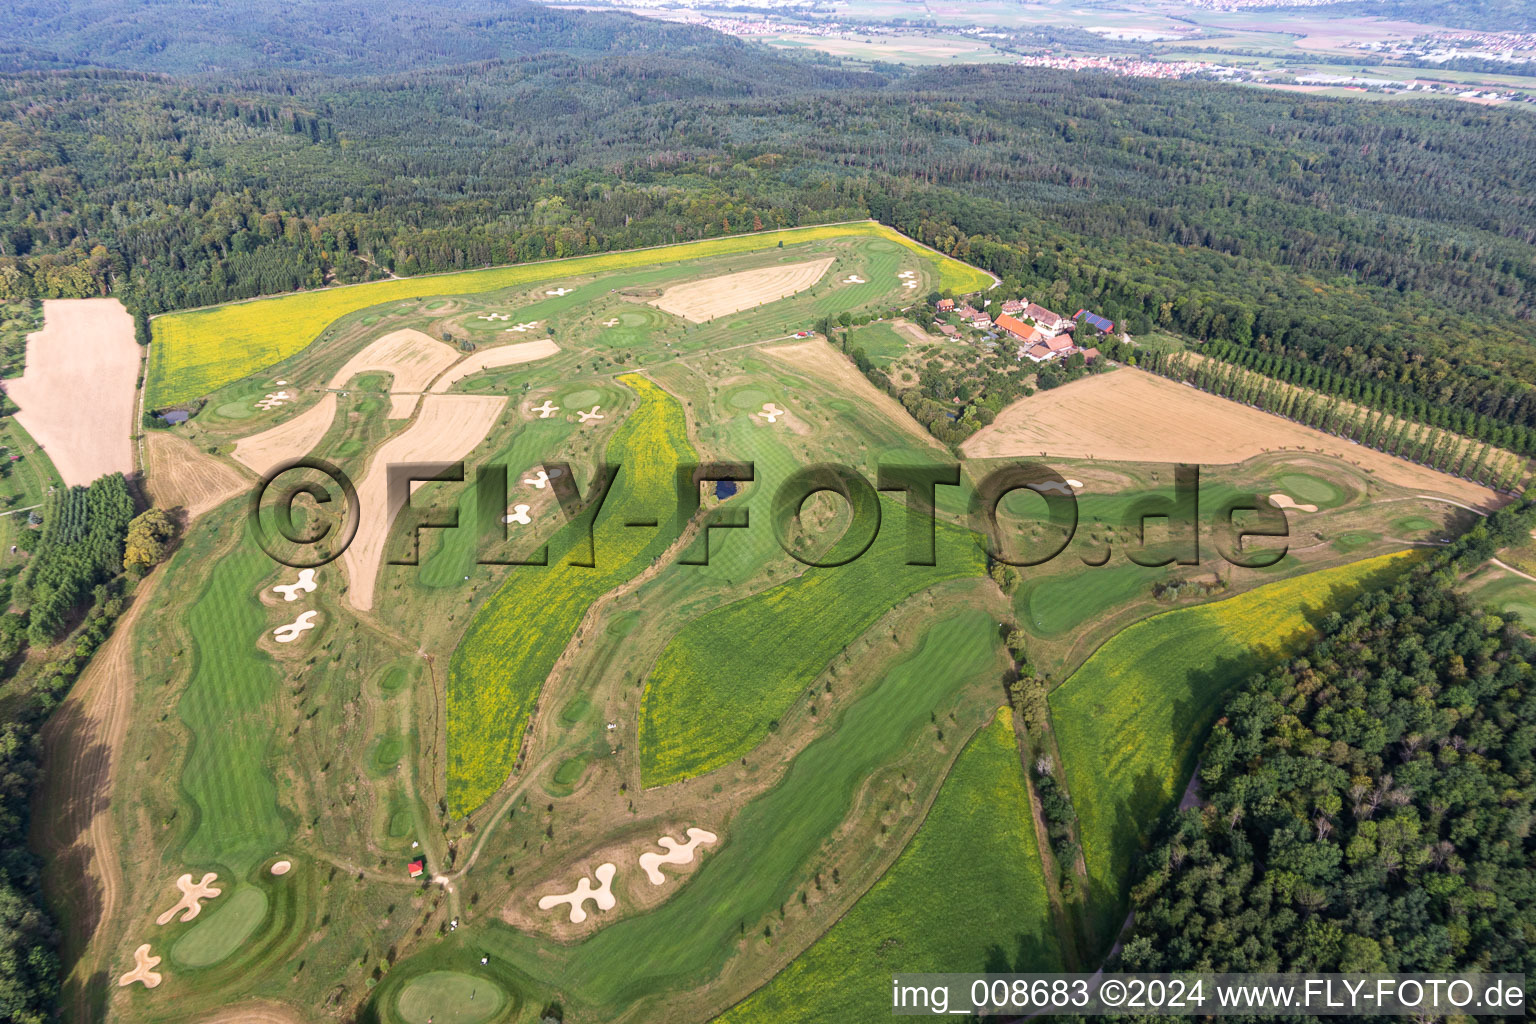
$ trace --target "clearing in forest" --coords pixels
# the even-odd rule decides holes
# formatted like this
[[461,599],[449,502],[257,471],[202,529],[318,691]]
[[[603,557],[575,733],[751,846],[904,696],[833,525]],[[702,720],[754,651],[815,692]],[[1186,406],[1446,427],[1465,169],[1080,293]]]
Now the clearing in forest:
[[20,407],[15,418],[48,455],[66,486],[86,485],[106,473],[133,473],[134,402],[142,351],[135,341],[133,320],[120,301],[110,298],[44,300],[44,328],[28,336],[24,376],[5,382],[6,394]]
[[1414,464],[1260,410],[1143,371],[1123,368],[1090,377],[1016,401],[962,445],[962,453],[969,458],[1032,457],[1086,458],[1109,461],[1215,464],[1238,463],[1267,451],[1292,450],[1319,453],[1344,460],[1398,486],[1449,496],[1472,505],[1487,506],[1495,500],[1494,492],[1477,484]]
[[816,260],[780,266],[773,266],[690,282],[669,287],[651,304],[665,311],[697,323],[707,322],[719,316],[727,315],[790,296],[806,289],[821,279],[833,262],[833,256]]

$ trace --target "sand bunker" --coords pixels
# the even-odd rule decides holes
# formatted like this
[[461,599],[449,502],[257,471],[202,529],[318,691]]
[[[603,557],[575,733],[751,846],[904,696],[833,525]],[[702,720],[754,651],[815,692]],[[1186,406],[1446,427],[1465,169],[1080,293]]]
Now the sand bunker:
[[430,388],[433,393],[447,392],[451,386],[463,378],[485,370],[520,364],[556,354],[561,350],[551,339],[539,340],[477,350],[444,372]]
[[357,485],[360,518],[356,536],[342,557],[350,582],[346,597],[356,609],[369,610],[373,605],[373,591],[386,538],[405,496],[388,494],[385,466],[454,461],[466,457],[488,433],[505,405],[505,396],[437,395],[425,396],[419,416],[408,428],[390,438],[376,450],[361,481]]
[[502,517],[502,523],[507,524],[517,523],[523,525],[531,524],[530,510],[531,506],[524,504],[517,504],[512,507],[510,512]]
[[560,476],[563,471],[557,467],[548,471],[542,469],[530,470],[531,476],[526,476],[522,479],[522,483],[533,487],[538,490],[542,490],[546,488],[551,480]]
[[661,296],[649,303],[665,311],[695,322],[704,322],[716,317],[751,308],[792,295],[816,283],[833,263],[833,256],[817,260],[784,266],[774,266],[677,285],[666,289]]
[[594,405],[591,411],[584,411],[578,410],[579,422],[584,423],[596,420],[602,420],[606,418],[600,411],[600,405]]
[[151,970],[161,962],[162,957],[150,955],[151,945],[146,943],[139,946],[134,952],[135,968],[122,976],[118,983],[121,988],[137,982],[141,983],[147,988],[155,988],[162,982],[162,974]]
[[492,313],[477,316],[477,318],[484,321],[505,321],[510,319],[510,314],[504,313]]
[[285,601],[291,602],[297,599],[300,593],[310,593],[317,589],[315,578],[316,570],[312,568],[300,569],[296,583],[275,585],[272,589],[276,592],[283,594]]
[[550,418],[553,414],[559,411],[561,407],[553,405],[550,400],[546,400],[542,405],[534,407],[531,411],[539,413],[539,418],[544,419]]
[[255,402],[255,407],[263,411],[268,411],[292,401],[296,397],[285,390],[272,393],[267,393],[264,398]]
[[1315,512],[1319,510],[1315,504],[1299,504],[1283,492],[1269,495],[1270,502],[1277,507],[1283,509],[1289,508],[1305,512]]
[[210,872],[205,874],[199,882],[193,884],[191,873],[184,874],[176,880],[176,885],[183,895],[176,905],[163,913],[156,919],[157,924],[164,925],[169,924],[178,912],[182,912],[182,922],[189,921],[197,917],[202,909],[200,901],[204,899],[211,899],[220,895],[221,889],[213,887],[211,883],[217,880],[217,874]]
[[391,393],[390,398],[390,407],[387,419],[408,419],[414,414],[419,402],[419,395],[414,393],[401,394]]
[[390,390],[396,392],[419,392],[425,390],[432,381],[459,358],[459,353],[453,348],[418,330],[401,329],[378,338],[352,357],[331,379],[327,387],[334,389],[343,387],[360,373],[385,372],[392,376],[393,382]]
[[130,474],[135,470],[131,437],[135,432],[136,382],[143,350],[135,343],[133,319],[117,299],[44,300],[44,328],[27,337],[25,369],[21,377],[3,382],[6,393],[20,407],[16,419],[48,455],[66,485],[86,485],[101,475],[117,472]]
[[573,292],[574,289],[560,287],[552,290],[547,290],[545,294],[551,296],[562,297]]
[[539,325],[540,321],[532,321],[517,324],[505,329],[504,333],[512,332],[519,333],[524,333],[536,329]]
[[775,403],[770,402],[765,404],[761,412],[751,414],[760,417],[766,420],[769,424],[773,424],[777,423],[778,418],[787,414],[785,410],[780,409]]
[[619,318],[615,317],[602,322],[602,326],[609,328],[616,326],[621,322]]
[[287,860],[279,860],[273,864],[270,870],[271,875],[276,876],[282,876],[286,874],[291,870],[292,866],[291,862]]
[[313,609],[300,614],[294,622],[280,626],[273,630],[273,632],[277,643],[289,643],[297,639],[302,633],[315,627],[314,619],[319,613]]
[[867,283],[865,279],[857,275],[851,275],[844,279],[843,283],[858,284]]
[[702,844],[707,845],[714,844],[718,837],[712,832],[699,828],[689,828],[686,833],[689,841],[681,843],[669,836],[661,836],[657,843],[667,851],[664,855],[653,852],[641,853],[639,863],[653,885],[663,885],[667,878],[659,869],[661,865],[686,865],[693,861],[696,848]]
[[1075,491],[1081,490],[1084,486],[1082,482],[1074,479],[1069,479],[1066,480],[1067,485]]
[[605,911],[613,909],[617,902],[611,891],[611,884],[616,872],[616,866],[611,863],[603,863],[596,868],[595,875],[599,884],[594,889],[589,878],[581,878],[572,892],[564,894],[551,894],[540,898],[538,902],[539,909],[547,911],[563,904],[570,905],[570,922],[578,924],[584,922],[588,916],[583,905],[586,900],[593,899],[599,910]]
[[259,476],[264,476],[280,463],[308,455],[322,439],[334,420],[338,399],[334,393],[327,393],[313,406],[283,423],[262,432],[237,441],[232,454],[235,459],[248,467]]

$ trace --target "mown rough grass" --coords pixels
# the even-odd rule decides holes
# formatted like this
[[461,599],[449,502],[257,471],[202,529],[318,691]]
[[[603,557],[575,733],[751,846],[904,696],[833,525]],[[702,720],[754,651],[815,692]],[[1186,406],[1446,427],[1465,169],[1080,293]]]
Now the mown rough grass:
[[939,522],[936,566],[907,566],[906,515],[898,504],[886,500],[880,533],[869,550],[850,564],[829,568],[809,568],[789,581],[693,620],[669,642],[646,680],[639,734],[643,784],[656,786],[703,774],[749,752],[769,734],[776,722],[834,658],[889,609],[912,594],[946,580],[979,575],[985,571],[984,559],[970,532]]
[[1225,695],[1244,680],[1294,654],[1312,637],[1318,619],[1405,567],[1408,553],[1395,553],[1274,583],[1223,601],[1166,612],[1134,624],[1111,639],[1050,696],[1051,717],[1078,820],[1090,884],[1090,911],[1099,943],[1108,944],[1119,925],[1137,853],[1159,817],[1177,803]]
[[1010,711],[1005,708],[975,736],[960,755],[916,836],[883,877],[821,938],[757,992],[717,1019],[722,1024],[815,1020],[843,1022],[884,1021],[890,1018],[889,976],[895,972],[956,971],[1055,971],[1064,968],[1060,943],[1052,925],[1023,773],[1015,742]]
[[199,397],[303,350],[329,324],[344,315],[384,302],[433,295],[472,294],[554,279],[769,248],[781,242],[789,244],[843,237],[879,237],[896,241],[938,265],[941,288],[969,291],[990,287],[991,278],[983,272],[928,249],[893,230],[872,221],[853,224],[820,226],[715,238],[662,247],[317,290],[161,316],[155,319],[147,383],[147,407],[158,408]]
[[[640,404],[618,429],[608,447],[607,460],[622,466],[594,526],[595,569],[568,565],[568,553],[586,557],[584,524],[570,523],[550,542],[548,567],[514,567],[499,590],[480,608],[450,662],[448,682],[448,801],[454,815],[469,814],[502,785],[515,765],[518,750],[544,681],[593,601],[648,567],[675,535],[675,466],[693,458],[681,405],[646,378],[630,375],[619,379],[640,394]],[[635,529],[625,523],[655,519],[657,529]]]

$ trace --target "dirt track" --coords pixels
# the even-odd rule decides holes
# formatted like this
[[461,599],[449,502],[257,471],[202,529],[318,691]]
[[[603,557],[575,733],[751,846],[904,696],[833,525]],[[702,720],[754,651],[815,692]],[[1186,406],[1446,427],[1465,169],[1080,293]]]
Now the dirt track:
[[356,536],[342,557],[350,583],[346,596],[354,607],[364,611],[373,607],[373,591],[389,527],[401,505],[389,503],[384,466],[422,462],[450,462],[464,457],[485,437],[507,401],[504,396],[427,395],[417,418],[410,426],[384,443],[375,453],[357,489],[361,517]]
[[237,470],[200,451],[190,441],[165,431],[146,431],[146,485],[155,504],[163,508],[184,507],[189,519],[195,519],[244,489],[246,481]]
[[401,329],[378,338],[352,357],[331,379],[327,386],[333,389],[345,387],[356,375],[369,372],[388,372],[394,378],[390,390],[396,392],[421,392],[444,370],[460,357],[458,351],[418,330]]
[[832,264],[833,256],[822,259],[783,266],[775,266],[681,284],[669,288],[649,304],[694,322],[701,322],[777,300],[804,290],[817,282]]
[[46,453],[67,485],[84,485],[109,472],[132,473],[136,383],[143,350],[134,341],[133,319],[117,299],[44,300],[44,329],[29,335],[24,376],[4,383],[6,392],[20,409],[15,417]]
[[308,454],[322,439],[334,420],[338,399],[334,393],[323,394],[318,403],[301,413],[265,431],[239,440],[234,447],[233,457],[259,476],[263,476],[280,462]]
[[1485,508],[1496,499],[1491,489],[1402,460],[1294,422],[1139,370],[1120,368],[1025,398],[1004,409],[993,423],[972,436],[961,448],[966,457],[1051,457],[1140,462],[1237,463],[1268,451],[1293,450],[1333,456],[1372,472],[1377,478],[1403,487],[1456,497]]

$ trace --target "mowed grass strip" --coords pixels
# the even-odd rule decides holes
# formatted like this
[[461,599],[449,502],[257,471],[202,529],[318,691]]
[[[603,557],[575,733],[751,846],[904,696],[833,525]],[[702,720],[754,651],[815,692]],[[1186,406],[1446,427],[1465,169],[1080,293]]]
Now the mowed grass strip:
[[[781,905],[795,905],[824,848],[854,807],[871,776],[912,749],[932,727],[930,716],[952,706],[957,694],[980,679],[993,679],[1002,666],[995,622],[984,612],[968,610],[937,621],[923,633],[918,649],[885,673],[876,686],[837,715],[788,767],[782,780],[735,815],[718,848],[707,848],[697,871],[659,908],[616,921],[575,946],[553,946],[537,936],[497,924],[476,936],[494,959],[517,964],[537,984],[558,988],[582,1006],[582,1020],[614,1020],[641,1000],[708,984],[745,941],[760,942],[764,920],[777,924]],[[957,736],[982,726],[979,708],[975,720],[956,723]],[[665,1004],[652,1006],[655,1016],[666,1019]]]
[[922,246],[887,226],[872,221],[841,225],[828,225],[722,237],[661,247],[316,290],[165,315],[155,318],[147,384],[147,407],[157,408],[198,398],[306,348],[326,326],[342,316],[383,302],[434,295],[473,294],[555,279],[770,248],[776,246],[847,237],[878,237],[897,242],[938,266],[941,287],[963,292],[990,287],[990,275]]
[[936,520],[936,566],[907,566],[906,513],[898,502],[882,499],[882,524],[872,547],[849,565],[808,569],[788,581],[690,621],[665,647],[645,683],[639,737],[643,784],[655,787],[702,774],[748,753],[769,734],[779,719],[837,655],[874,624],[879,617],[908,596],[941,582],[985,573],[985,560],[970,532]]
[[177,710],[192,735],[192,749],[181,778],[182,789],[196,806],[196,825],[181,855],[189,866],[225,865],[241,876],[285,841],[289,831],[277,811],[277,795],[268,756],[274,736],[274,709],[282,677],[272,659],[256,646],[270,628],[268,615],[257,596],[257,588],[275,564],[248,535],[212,567],[203,591],[186,612],[186,622],[192,638],[195,666]]
[[[607,462],[622,465],[593,527],[594,569],[568,565],[567,554],[585,555],[585,525],[579,521],[563,528],[549,544],[549,566],[514,566],[501,587],[477,612],[450,661],[447,692],[448,800],[452,813],[463,816],[479,806],[505,782],[515,765],[520,744],[544,682],[593,601],[648,567],[675,536],[675,466],[694,458],[680,404],[645,377],[627,375],[619,379],[638,393],[641,402],[614,434],[607,451]],[[630,527],[625,524],[651,520],[659,524],[655,529]]]
[[1178,801],[1226,694],[1246,679],[1290,657],[1310,639],[1320,618],[1404,569],[1413,556],[1402,551],[1270,584],[1226,600],[1165,612],[1132,625],[1106,643],[1050,697],[1051,718],[1077,817],[1089,878],[1090,910],[1097,940],[1106,945],[1119,927],[1136,857],[1159,817]]
[[716,1020],[724,1024],[820,1020],[847,1023],[890,1019],[890,975],[895,972],[1056,971],[1063,969],[1061,945],[1052,925],[1023,771],[1015,743],[1011,712],[1005,707],[969,743],[958,758],[917,834],[888,871],[830,930],[761,989]]

